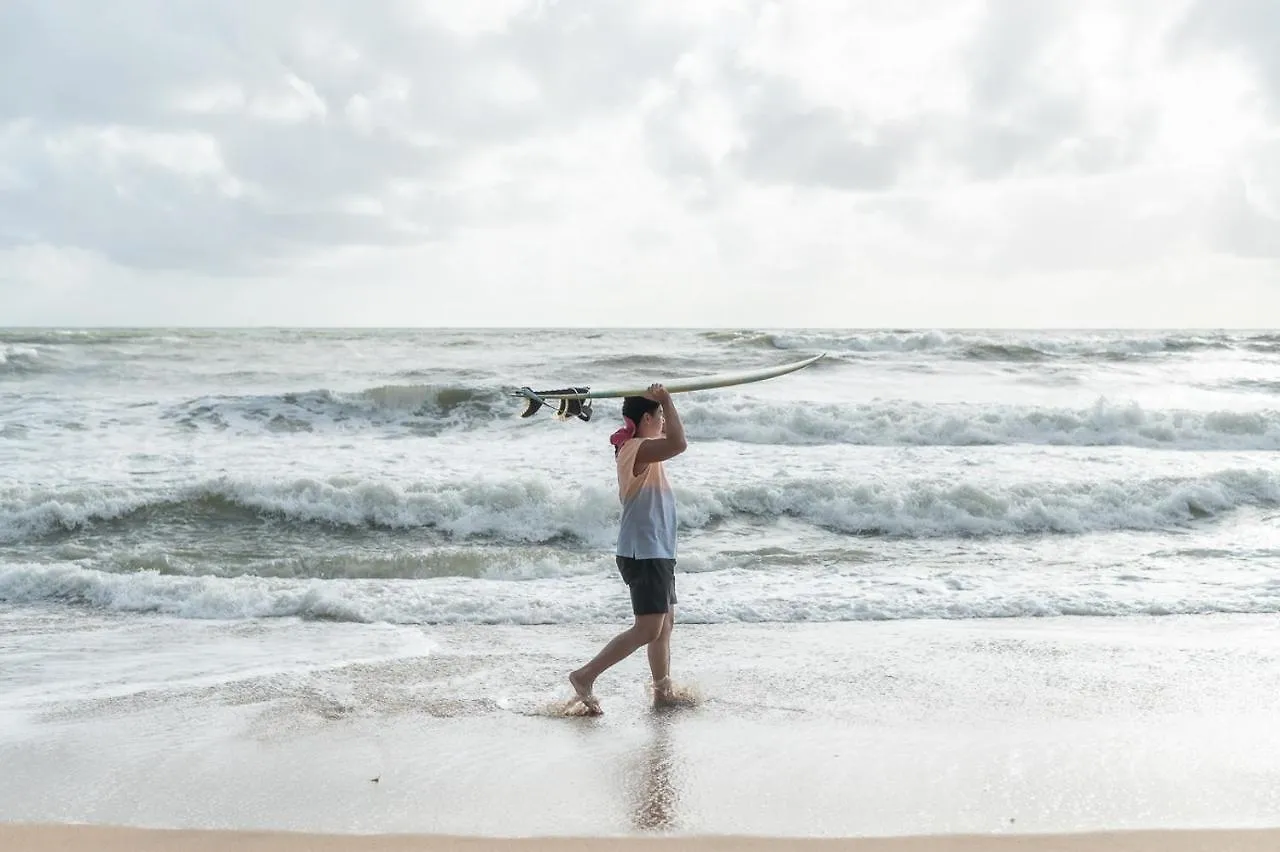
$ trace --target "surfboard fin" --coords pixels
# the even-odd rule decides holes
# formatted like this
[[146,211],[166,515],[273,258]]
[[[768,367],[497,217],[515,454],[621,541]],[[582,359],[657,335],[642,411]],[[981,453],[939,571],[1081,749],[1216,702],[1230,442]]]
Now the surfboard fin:
[[[569,388],[545,391],[534,391],[527,387],[523,387],[516,394],[527,399],[527,405],[520,417],[525,418],[533,416],[545,405],[551,404],[542,397],[548,394],[583,393],[589,392],[587,387]],[[590,421],[592,413],[592,404],[590,399],[563,398],[558,400],[557,418],[563,420],[575,417],[584,421]]]
[[556,416],[562,420],[575,417],[585,422],[591,420],[592,408],[590,399],[562,399]]
[[546,403],[538,394],[526,386],[519,389],[515,395],[521,396],[527,400],[527,405],[520,417],[525,418],[530,417],[537,413]]

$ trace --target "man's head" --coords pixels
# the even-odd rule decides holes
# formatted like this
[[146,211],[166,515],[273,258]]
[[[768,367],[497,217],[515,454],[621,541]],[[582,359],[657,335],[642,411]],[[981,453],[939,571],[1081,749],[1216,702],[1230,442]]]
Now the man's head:
[[624,398],[622,409],[623,416],[632,421],[635,425],[637,437],[647,438],[661,435],[665,424],[665,419],[660,405],[655,401],[643,396],[632,396]]

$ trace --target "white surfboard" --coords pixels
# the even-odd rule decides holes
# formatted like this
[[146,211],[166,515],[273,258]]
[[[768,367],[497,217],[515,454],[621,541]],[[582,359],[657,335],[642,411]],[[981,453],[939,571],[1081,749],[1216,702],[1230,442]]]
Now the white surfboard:
[[[576,387],[542,391],[535,391],[525,386],[512,394],[528,400],[528,405],[521,417],[529,417],[553,400],[558,403],[558,416],[562,418],[573,416],[585,421],[590,419],[591,411],[590,400],[644,395],[649,390],[647,386],[618,389],[592,390],[588,387]],[[700,390],[727,387],[761,381],[794,372],[810,365],[825,357],[825,352],[814,356],[786,364],[746,371],[716,374],[662,382],[667,391],[674,394]]]

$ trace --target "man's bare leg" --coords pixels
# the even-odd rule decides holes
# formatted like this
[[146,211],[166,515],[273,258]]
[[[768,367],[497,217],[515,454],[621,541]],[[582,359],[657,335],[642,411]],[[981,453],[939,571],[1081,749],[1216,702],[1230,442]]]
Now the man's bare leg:
[[592,713],[602,712],[592,692],[595,680],[605,671],[628,657],[642,646],[652,644],[662,631],[667,614],[637,615],[632,627],[616,636],[589,662],[569,675],[569,680],[578,697]]
[[675,609],[673,606],[664,617],[661,629],[656,639],[647,646],[648,660],[653,680],[655,703],[661,704],[672,699],[672,687],[669,679],[670,671],[670,641],[675,619]]

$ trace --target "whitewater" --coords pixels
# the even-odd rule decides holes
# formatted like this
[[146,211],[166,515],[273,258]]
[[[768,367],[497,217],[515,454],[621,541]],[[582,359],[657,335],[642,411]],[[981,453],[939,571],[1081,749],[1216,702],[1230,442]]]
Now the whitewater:
[[127,614],[238,621],[287,618],[392,625],[613,623],[629,615],[611,555],[618,508],[608,435],[618,424],[617,404],[600,402],[591,421],[558,421],[550,411],[524,420],[513,387],[634,383],[769,366],[824,351],[828,357],[805,371],[758,384],[678,396],[691,450],[669,465],[679,502],[681,619],[697,624],[1278,612],[1280,584],[1268,569],[1280,554],[1273,537],[1280,504],[1280,333],[1231,331],[1004,332],[764,330],[9,330],[0,332],[0,605],[10,616]]

